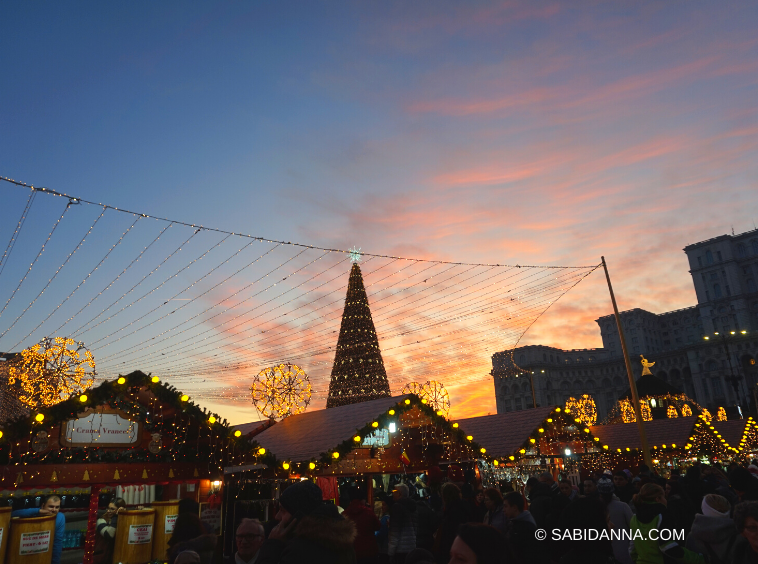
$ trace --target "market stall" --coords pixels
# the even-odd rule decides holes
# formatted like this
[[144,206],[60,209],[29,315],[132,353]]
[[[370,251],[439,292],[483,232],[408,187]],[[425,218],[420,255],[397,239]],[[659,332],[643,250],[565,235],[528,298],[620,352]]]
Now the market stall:
[[[39,507],[43,496],[52,493],[61,497],[61,506],[66,518],[66,539],[62,562],[89,562],[94,548],[96,519],[112,497],[123,497],[129,510],[188,497],[217,512],[223,467],[257,460],[255,445],[239,432],[232,431],[225,421],[194,404],[187,395],[153,377],[138,371],[100,385],[53,406],[35,410],[27,417],[4,424],[0,441],[0,463],[4,465],[0,478],[0,504],[17,509]],[[152,554],[152,536],[149,543]]]

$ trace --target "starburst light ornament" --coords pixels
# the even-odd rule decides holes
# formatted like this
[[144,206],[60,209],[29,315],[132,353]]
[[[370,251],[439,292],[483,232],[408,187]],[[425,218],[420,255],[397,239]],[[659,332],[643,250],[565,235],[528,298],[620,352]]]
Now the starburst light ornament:
[[33,408],[54,405],[84,391],[93,385],[96,373],[94,357],[82,342],[77,342],[70,338],[58,337],[52,338],[48,337],[33,346],[23,350],[18,360],[14,359],[9,368],[8,384],[18,384],[20,388],[18,399],[28,407]]
[[357,263],[361,261],[362,255],[361,248],[355,248],[355,245],[353,248],[349,249],[350,259],[352,263]]
[[266,417],[273,419],[286,417],[304,412],[308,406],[311,398],[312,390],[307,374],[298,366],[288,363],[261,370],[251,385],[251,395],[253,404],[260,413]]

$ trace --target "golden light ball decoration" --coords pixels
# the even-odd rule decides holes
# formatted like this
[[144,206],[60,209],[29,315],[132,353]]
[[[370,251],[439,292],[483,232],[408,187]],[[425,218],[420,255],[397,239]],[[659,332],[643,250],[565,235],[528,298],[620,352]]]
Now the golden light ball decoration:
[[673,419],[673,418],[677,418],[679,415],[676,409],[673,405],[669,405],[667,409],[667,417]]
[[713,417],[709,411],[705,408],[703,408],[703,410],[701,414],[702,418],[708,423],[710,424],[713,418]]
[[719,421],[727,421],[727,415],[725,410],[723,407],[719,407],[717,411],[716,420]]
[[309,405],[312,393],[312,388],[307,374],[298,366],[289,363],[262,369],[250,385],[253,406],[264,416],[271,419],[283,418],[304,412]]
[[77,395],[92,387],[96,374],[94,357],[84,344],[65,337],[48,337],[33,346],[23,350],[18,359],[13,361],[8,370],[9,384],[17,384],[21,387],[18,399],[27,406],[31,408],[52,406],[66,400],[72,396]]
[[569,413],[582,424],[589,426],[595,425],[597,421],[597,408],[594,400],[589,394],[584,394],[578,399],[571,397],[567,400],[564,409],[567,413]]
[[682,408],[682,417],[688,417],[693,415],[691,407],[687,404],[685,404]]

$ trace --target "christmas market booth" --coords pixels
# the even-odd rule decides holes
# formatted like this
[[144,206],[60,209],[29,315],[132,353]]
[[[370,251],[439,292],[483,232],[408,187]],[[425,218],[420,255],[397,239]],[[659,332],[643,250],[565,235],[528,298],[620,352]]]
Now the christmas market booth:
[[[239,432],[230,429],[226,421],[194,404],[189,397],[158,379],[138,371],[100,385],[52,406],[33,408],[28,416],[4,423],[0,440],[0,505],[16,510],[39,507],[42,496],[51,493],[59,495],[66,523],[62,562],[92,562],[98,514],[114,496],[124,498],[127,511],[119,514],[114,561],[134,563],[163,560],[180,499],[191,498],[200,503],[203,519],[220,531],[220,489],[224,467],[258,462],[257,445]],[[9,551],[5,562],[27,562]],[[15,518],[11,523],[10,536],[14,539]],[[52,550],[52,540],[48,532],[47,547]]]
[[560,407],[539,407],[525,410],[459,420],[455,421],[470,439],[474,439],[489,456],[480,460],[480,474],[485,485],[508,481],[518,488],[523,487],[528,477],[544,472],[551,472],[556,476],[561,471],[578,478],[580,463],[608,452],[610,447],[594,434],[592,430],[582,419]]
[[[728,421],[711,421],[706,413],[697,416],[657,419],[643,423],[654,466],[663,471],[676,467],[686,466],[697,460],[708,463],[716,461],[725,462],[733,460],[743,460],[752,457],[758,448],[758,431],[755,421],[751,418]],[[643,463],[641,440],[637,423],[618,423],[591,427],[591,432],[609,447],[609,452],[603,454],[599,463],[612,470],[636,467]]]

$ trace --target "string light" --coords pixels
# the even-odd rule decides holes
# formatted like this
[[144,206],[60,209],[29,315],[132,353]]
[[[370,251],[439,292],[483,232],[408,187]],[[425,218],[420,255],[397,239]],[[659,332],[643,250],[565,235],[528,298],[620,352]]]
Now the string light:
[[597,411],[594,399],[589,394],[583,394],[578,400],[572,397],[567,400],[564,408],[564,412],[573,414],[578,422],[587,425],[595,425],[597,421]]
[[36,196],[37,192],[32,190],[27,200],[27,202],[15,229],[3,254],[2,258],[0,258],[0,275],[1,275],[16,243],[18,235],[24,224]]
[[723,407],[719,407],[717,411],[716,420],[719,421],[727,421],[727,415],[725,410]]

